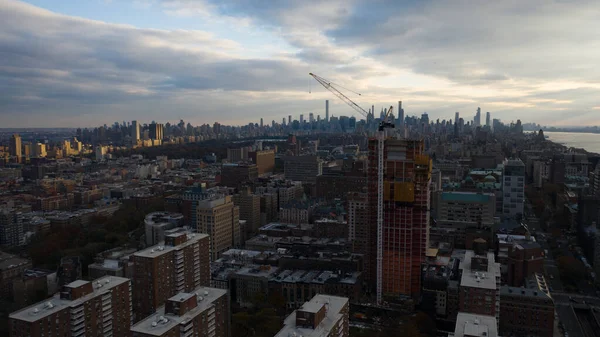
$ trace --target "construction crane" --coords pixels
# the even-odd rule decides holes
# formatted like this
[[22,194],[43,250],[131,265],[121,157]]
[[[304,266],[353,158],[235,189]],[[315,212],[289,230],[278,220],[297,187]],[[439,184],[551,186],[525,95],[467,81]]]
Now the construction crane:
[[[382,305],[382,273],[383,251],[383,194],[384,184],[383,180],[384,174],[384,143],[386,135],[384,131],[388,128],[395,128],[394,122],[388,120],[393,110],[393,106],[390,106],[383,118],[379,123],[378,130],[376,137],[378,141],[378,164],[377,169],[378,173],[377,188],[377,255],[376,259],[377,263],[376,286],[377,300],[377,304]],[[360,94],[351,90],[335,84],[313,73],[308,73],[324,87],[366,118],[369,119],[369,113],[341,92],[337,87],[345,89],[359,95]]]

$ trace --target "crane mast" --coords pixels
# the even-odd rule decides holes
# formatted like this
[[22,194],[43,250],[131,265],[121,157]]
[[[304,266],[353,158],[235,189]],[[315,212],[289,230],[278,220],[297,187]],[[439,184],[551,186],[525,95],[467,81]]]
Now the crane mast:
[[[395,128],[393,121],[388,121],[388,117],[392,114],[393,106],[390,106],[383,120],[380,122],[376,136],[378,142],[377,157],[377,247],[377,252],[376,261],[377,265],[376,278],[376,284],[377,304],[381,305],[383,301],[382,297],[383,251],[383,231],[384,211],[383,207],[384,171],[384,144],[386,135],[385,128]],[[340,91],[336,87],[332,82],[312,73],[308,73],[324,87],[366,118],[368,120],[369,116],[367,111],[354,102]]]

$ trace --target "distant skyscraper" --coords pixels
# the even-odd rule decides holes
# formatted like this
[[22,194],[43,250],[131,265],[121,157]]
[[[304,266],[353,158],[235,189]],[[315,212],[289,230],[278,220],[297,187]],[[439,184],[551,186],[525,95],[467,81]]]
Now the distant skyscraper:
[[10,150],[10,155],[16,157],[17,162],[21,162],[22,152],[22,141],[20,135],[14,133],[11,137],[9,146]]
[[137,142],[139,139],[140,141],[140,130],[138,122],[134,120],[134,121],[131,122],[131,136],[133,140]]
[[491,123],[491,116],[490,112],[486,112],[486,125],[487,127],[491,127],[492,126]]
[[300,119],[299,119],[301,126],[304,122],[304,118],[303,114],[300,114]]
[[164,135],[163,134],[163,124],[156,123],[152,123],[151,125],[150,123],[150,130],[149,135],[151,139],[156,140],[162,140]]
[[477,109],[477,111],[474,120],[474,127],[481,126],[481,110],[479,106]]
[[402,101],[398,101],[398,125],[400,126],[404,126],[404,111],[402,107]]
[[326,122],[329,122],[329,102],[330,101],[326,100],[326,104],[325,119]]
[[309,113],[309,122],[312,124],[314,121],[314,115],[311,111],[311,113]]
[[292,123],[292,117],[290,114],[288,117],[288,124],[291,125]]
[[282,118],[282,125],[285,126],[286,124],[286,119],[284,118]]
[[260,118],[260,127],[263,128],[263,118]]

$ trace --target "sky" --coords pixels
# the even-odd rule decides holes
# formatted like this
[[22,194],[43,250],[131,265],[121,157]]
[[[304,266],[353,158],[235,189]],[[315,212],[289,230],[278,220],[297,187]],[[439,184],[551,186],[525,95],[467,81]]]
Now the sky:
[[546,125],[600,125],[600,20],[600,2],[576,0],[433,1],[377,0],[280,1],[264,0],[0,0],[0,127],[89,127],[121,121],[137,120],[142,123],[186,120],[195,125],[218,122],[231,125],[241,125],[261,120],[281,122],[283,117],[313,114],[324,116],[325,100],[330,99],[330,115],[359,115],[307,75],[311,71],[362,95],[348,95],[366,110],[373,104],[376,112],[401,100],[407,115],[429,114],[430,120],[453,118],[457,110],[466,121],[472,119],[478,107],[506,123],[518,120]]

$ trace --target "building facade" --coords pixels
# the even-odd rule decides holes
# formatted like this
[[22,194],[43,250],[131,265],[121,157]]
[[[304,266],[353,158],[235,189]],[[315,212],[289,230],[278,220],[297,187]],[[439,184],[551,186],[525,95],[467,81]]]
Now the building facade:
[[220,197],[199,201],[196,207],[196,227],[198,232],[210,235],[210,252],[211,262],[219,258],[221,253],[229,249],[241,246],[241,237],[239,220],[239,207],[235,205],[231,196]]
[[134,270],[134,276],[133,280],[134,290],[133,294],[135,319],[136,322],[155,312],[157,308],[163,305],[168,298],[180,292],[190,291],[201,286],[208,286],[210,282],[209,236],[205,234],[183,233],[166,235],[164,244],[151,247],[133,254]]

